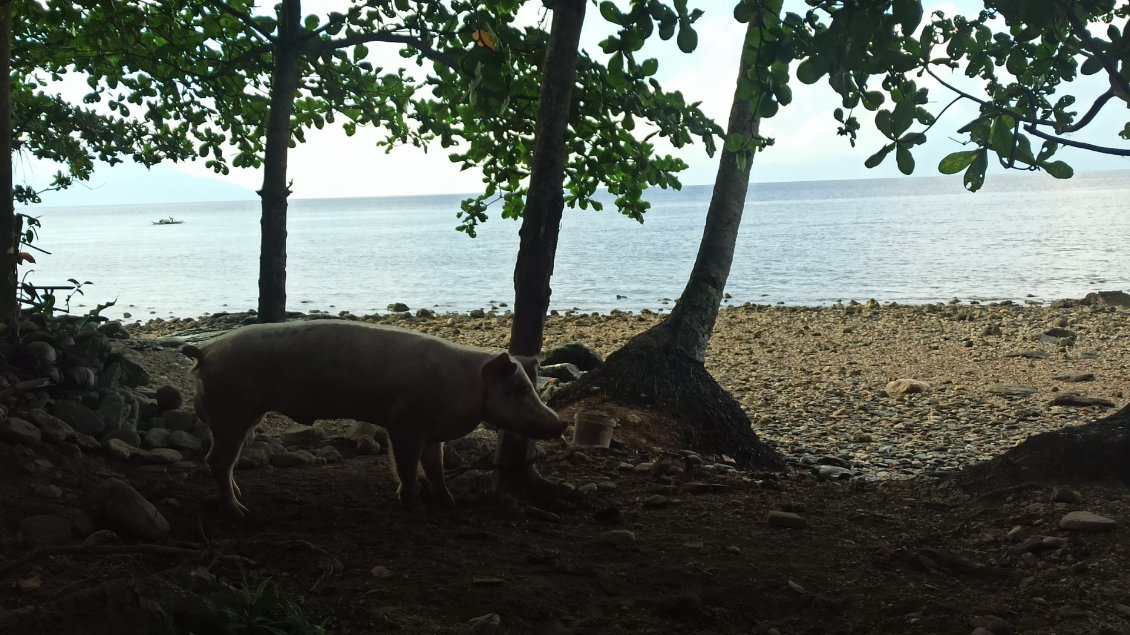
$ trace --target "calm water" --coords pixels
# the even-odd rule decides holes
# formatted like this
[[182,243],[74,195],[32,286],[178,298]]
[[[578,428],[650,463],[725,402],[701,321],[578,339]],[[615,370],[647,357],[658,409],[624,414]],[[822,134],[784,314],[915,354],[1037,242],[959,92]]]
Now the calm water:
[[[1055,299],[1130,287],[1130,253],[1123,242],[1130,233],[1130,171],[1083,174],[1064,182],[1040,175],[994,175],[981,193],[965,193],[958,178],[941,177],[764,184],[752,186],[727,290],[736,302],[816,305],[871,298],[909,303],[950,300]],[[518,240],[518,223],[493,217],[473,240],[454,230],[460,196],[292,200],[289,224],[288,309],[372,313],[394,302],[440,310],[467,310],[513,300],[512,275]],[[134,319],[244,310],[256,306],[259,234],[257,202],[43,208],[30,210],[44,222],[37,245],[54,253],[38,255],[29,280],[40,285],[60,284],[70,277],[94,282],[71,306],[83,309],[117,297],[118,305],[106,314],[132,313]],[[553,308],[601,311],[669,307],[681,291],[693,262],[712,188],[703,186],[653,194],[646,224],[640,225],[606,208],[604,212],[566,210],[553,285]],[[170,215],[186,221],[183,225],[157,226],[150,222]]]

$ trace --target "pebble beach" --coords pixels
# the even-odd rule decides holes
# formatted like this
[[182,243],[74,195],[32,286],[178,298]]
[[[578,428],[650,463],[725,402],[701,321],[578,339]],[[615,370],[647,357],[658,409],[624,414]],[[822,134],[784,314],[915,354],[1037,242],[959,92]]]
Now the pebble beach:
[[[1059,302],[1046,306],[1006,303],[982,305],[957,302],[910,306],[872,302],[815,308],[747,305],[722,308],[706,361],[707,369],[746,409],[757,433],[797,464],[878,480],[951,472],[1002,453],[1033,434],[1089,422],[1123,406],[1130,372],[1130,310],[1101,302]],[[550,316],[546,322],[545,349],[578,341],[606,356],[663,317],[646,310],[641,313],[586,314],[575,311]],[[408,327],[471,345],[504,348],[509,340],[510,315],[501,305],[481,315],[452,314],[417,317],[409,313],[343,317]],[[234,316],[215,315],[194,319],[154,320],[129,326],[135,337],[196,337],[232,326]]]

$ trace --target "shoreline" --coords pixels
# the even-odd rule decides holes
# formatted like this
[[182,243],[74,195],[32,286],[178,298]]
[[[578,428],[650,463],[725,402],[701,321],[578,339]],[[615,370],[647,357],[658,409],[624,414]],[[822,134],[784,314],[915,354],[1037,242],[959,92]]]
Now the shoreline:
[[[943,474],[997,455],[1034,434],[1092,421],[1123,405],[1130,374],[1130,309],[1065,302],[1052,306],[1019,305],[1015,303],[902,305],[873,303],[810,307],[748,305],[721,310],[706,361],[708,371],[746,408],[757,434],[797,464],[848,466],[858,475],[876,479],[904,478],[924,474]],[[606,356],[663,317],[654,312],[610,315],[561,314],[547,318],[544,350],[576,340]],[[441,314],[431,318],[366,316],[364,321],[398,324],[470,345],[505,349],[511,319],[502,312],[481,317]],[[149,337],[219,331],[223,318],[162,320],[128,328],[134,336]],[[884,389],[897,378],[926,382],[924,392],[891,397]],[[1111,407],[1058,405],[1051,403],[1069,393],[1108,401]]]

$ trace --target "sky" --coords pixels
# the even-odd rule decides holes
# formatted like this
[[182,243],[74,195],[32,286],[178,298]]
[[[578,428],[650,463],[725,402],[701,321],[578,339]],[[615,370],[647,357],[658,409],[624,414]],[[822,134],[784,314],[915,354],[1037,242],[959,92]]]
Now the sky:
[[[468,193],[481,192],[481,177],[475,170],[461,171],[438,146],[426,151],[406,146],[387,152],[376,147],[378,132],[364,128],[350,138],[338,127],[307,131],[307,142],[289,151],[288,166],[294,198],[317,198]],[[884,145],[862,109],[857,112],[864,126],[855,149],[837,134],[832,112],[840,100],[824,82],[809,87],[793,80],[794,102],[762,125],[762,133],[775,139],[775,145],[756,157],[752,177],[755,182],[850,179],[900,176],[892,157],[877,169],[864,168],[864,159]],[[263,179],[259,170],[235,170],[221,177],[198,162],[162,165],[148,171],[137,165],[100,166],[90,182],[63,192],[44,193],[44,205],[84,205],[253,199]],[[680,53],[673,41],[652,43],[646,51],[660,60],[659,80],[666,90],[681,90],[689,101],[701,101],[705,112],[723,125],[727,117],[736,78],[739,48],[744,28],[733,19],[729,0],[701,0],[695,5],[708,10],[695,26],[700,36],[698,49],[690,55]],[[918,167],[914,175],[935,176],[937,163],[945,154],[962,149],[954,132],[974,115],[972,104],[951,108],[931,133],[931,142],[915,151]],[[678,150],[660,147],[660,152],[673,152],[691,166],[679,176],[684,185],[713,183],[718,157],[708,157],[700,144]],[[1130,169],[1129,159],[1065,150],[1059,154],[1078,170]],[[1080,139],[1098,141],[1111,138],[1126,121],[1126,109],[1110,108]],[[24,157],[16,157],[16,181],[44,185],[58,167]],[[594,55],[601,55],[597,43],[612,32],[612,27],[601,18],[595,6],[590,5],[582,45]],[[970,12],[980,3],[963,0],[934,3],[930,9]],[[943,99],[944,91],[931,89],[935,99]]]

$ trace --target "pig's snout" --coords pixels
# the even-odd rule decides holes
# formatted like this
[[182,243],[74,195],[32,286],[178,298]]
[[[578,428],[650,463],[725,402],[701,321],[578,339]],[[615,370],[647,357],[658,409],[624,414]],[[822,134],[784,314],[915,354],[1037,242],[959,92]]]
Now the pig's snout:
[[556,421],[548,425],[534,426],[532,434],[528,433],[524,435],[535,439],[555,439],[563,435],[568,426],[568,422],[556,416]]

